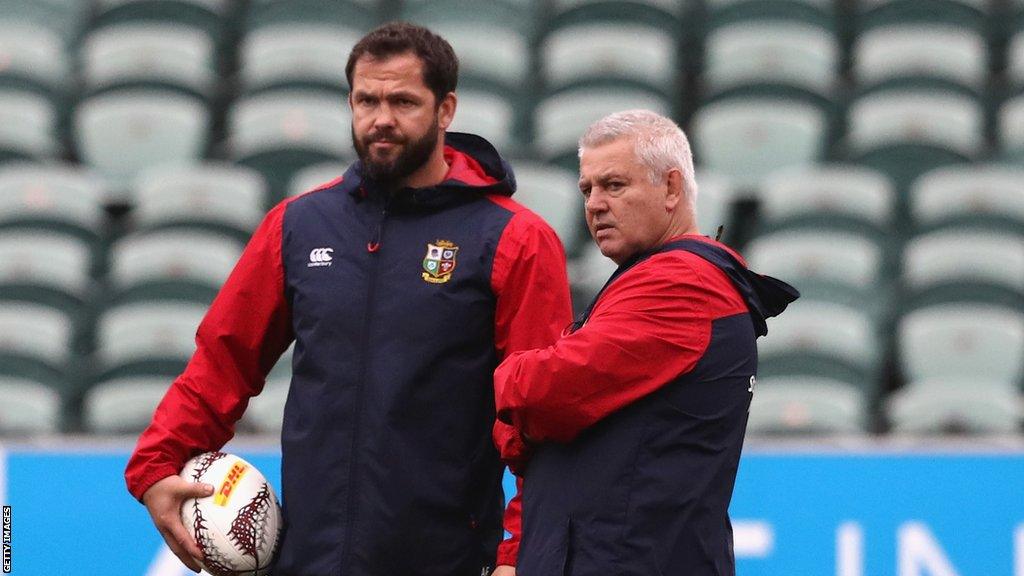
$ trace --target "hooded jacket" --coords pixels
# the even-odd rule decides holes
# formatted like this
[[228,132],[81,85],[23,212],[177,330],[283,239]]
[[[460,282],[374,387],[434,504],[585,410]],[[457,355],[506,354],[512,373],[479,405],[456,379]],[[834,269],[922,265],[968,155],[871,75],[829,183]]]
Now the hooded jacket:
[[657,575],[718,576],[735,574],[731,526],[727,512],[736,476],[757,367],[756,337],[766,333],[765,318],[779,314],[799,293],[783,282],[750,272],[735,252],[705,237],[684,236],[623,263],[568,334],[548,349],[513,354],[495,372],[498,414],[537,446],[525,468],[521,541],[517,573],[526,576],[652,576]]
[[[190,456],[223,446],[252,396],[260,392],[266,374],[294,338],[293,374],[284,414],[282,437],[282,496],[285,525],[274,575],[348,576],[409,574],[477,576],[493,565],[502,534],[502,464],[490,437],[495,415],[492,373],[498,362],[512,352],[550,345],[571,318],[563,249],[556,235],[541,219],[509,198],[516,188],[512,171],[487,142],[473,135],[447,133],[445,155],[450,171],[438,186],[384,193],[364,178],[358,161],[337,181],[274,207],[259,227],[198,329],[195,355],[163,399],[128,464],[125,479],[137,499],[158,479],[177,473]],[[502,548],[501,563],[515,563],[515,538]],[[507,524],[515,537],[519,522],[513,508]]]

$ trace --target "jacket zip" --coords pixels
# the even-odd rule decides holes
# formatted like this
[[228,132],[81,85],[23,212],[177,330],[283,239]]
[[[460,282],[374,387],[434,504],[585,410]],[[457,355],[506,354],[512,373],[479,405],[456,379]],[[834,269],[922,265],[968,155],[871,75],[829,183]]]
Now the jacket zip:
[[353,432],[349,470],[349,490],[347,508],[348,526],[339,574],[344,574],[352,569],[353,542],[358,516],[356,507],[358,491],[358,484],[355,480],[359,457],[359,443],[363,405],[363,392],[366,382],[369,360],[371,319],[375,298],[377,278],[379,274],[379,258],[377,254],[380,248],[384,228],[387,218],[391,198],[389,194],[385,200],[384,207],[372,239],[367,245],[367,249],[371,254],[371,269],[367,285],[367,295],[366,308],[363,321],[363,346],[359,376],[356,386],[356,402],[355,425]]

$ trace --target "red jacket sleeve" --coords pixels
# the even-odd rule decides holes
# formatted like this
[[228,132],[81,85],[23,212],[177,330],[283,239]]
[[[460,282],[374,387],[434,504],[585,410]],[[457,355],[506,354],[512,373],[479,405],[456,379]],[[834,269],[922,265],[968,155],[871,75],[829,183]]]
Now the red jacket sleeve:
[[[532,212],[519,208],[503,233],[496,252],[492,274],[492,287],[497,296],[495,323],[495,342],[501,359],[515,352],[547,347],[555,342],[563,330],[571,321],[572,315],[564,251],[558,237],[551,228]],[[515,565],[521,530],[521,503],[522,479],[517,479],[518,493],[510,502],[505,515],[504,526],[512,536],[499,545],[497,565]],[[496,422],[494,431],[495,439],[504,454],[512,453],[522,460],[526,458],[525,446],[515,429],[502,422]]]
[[218,294],[197,330],[195,352],[183,373],[172,384],[156,410],[151,423],[141,436],[127,466],[125,476],[129,491],[139,500],[149,487],[162,478],[177,474],[188,459],[197,454],[221,448],[233,435],[235,424],[247,407],[248,399],[261,391],[268,372],[293,339],[289,308],[284,296],[284,274],[281,251],[283,215],[286,203],[282,203],[269,212],[252,237],[235,267]]
[[656,390],[694,367],[709,344],[712,318],[747,310],[742,300],[719,270],[688,253],[671,252],[651,257],[620,277],[609,286],[583,327],[546,348],[515,353],[505,360],[495,372],[496,402],[499,419],[510,423],[531,441],[569,442],[582,431],[610,414]]

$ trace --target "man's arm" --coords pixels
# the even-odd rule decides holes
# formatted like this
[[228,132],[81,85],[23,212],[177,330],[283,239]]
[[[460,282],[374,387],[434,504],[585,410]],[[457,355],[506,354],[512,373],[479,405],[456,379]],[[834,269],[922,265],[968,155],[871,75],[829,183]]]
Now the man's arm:
[[254,234],[197,330],[195,352],[183,374],[175,380],[156,409],[152,422],[142,434],[126,468],[125,476],[129,492],[146,505],[156,526],[180,560],[198,572],[195,562],[197,546],[181,524],[179,510],[183,500],[203,493],[203,487],[180,480],[177,476],[185,462],[194,455],[222,447],[234,434],[234,425],[242,415],[250,398],[261,391],[267,374],[293,338],[289,310],[284,294],[284,275],[281,254],[281,228],[285,203],[269,212]]
[[[523,210],[515,214],[503,233],[496,252],[492,277],[492,286],[497,297],[495,321],[495,342],[501,359],[515,352],[546,347],[555,342],[563,329],[571,320],[571,307],[564,251],[554,231],[532,212]],[[515,566],[518,551],[520,528],[520,498],[518,493],[510,502],[505,515],[504,526],[512,536],[499,545],[497,565],[502,566]],[[506,447],[515,444],[517,462],[509,462],[514,471],[528,456],[525,445],[520,440],[517,432],[499,421],[495,426],[495,440],[502,445],[502,454],[510,454]],[[517,492],[522,492],[522,480],[517,478]]]
[[[684,257],[667,254],[653,257],[621,276],[606,291],[585,325],[548,348],[514,353],[496,371],[496,402],[499,419],[509,423],[532,442],[567,442],[604,417],[651,393],[694,367],[709,344],[712,326],[707,301],[723,280],[702,278],[701,271]],[[737,306],[736,313],[746,310]]]

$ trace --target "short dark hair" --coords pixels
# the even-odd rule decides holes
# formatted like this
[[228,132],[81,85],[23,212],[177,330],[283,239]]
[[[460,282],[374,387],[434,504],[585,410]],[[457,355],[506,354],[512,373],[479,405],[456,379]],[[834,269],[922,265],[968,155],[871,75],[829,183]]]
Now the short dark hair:
[[456,90],[458,75],[458,59],[450,44],[443,38],[424,27],[404,22],[391,22],[380,26],[367,34],[352,48],[346,67],[346,76],[350,87],[352,87],[352,76],[357,61],[367,54],[374,58],[383,58],[411,52],[423,62],[423,78],[426,86],[435,94],[437,106],[448,93]]

